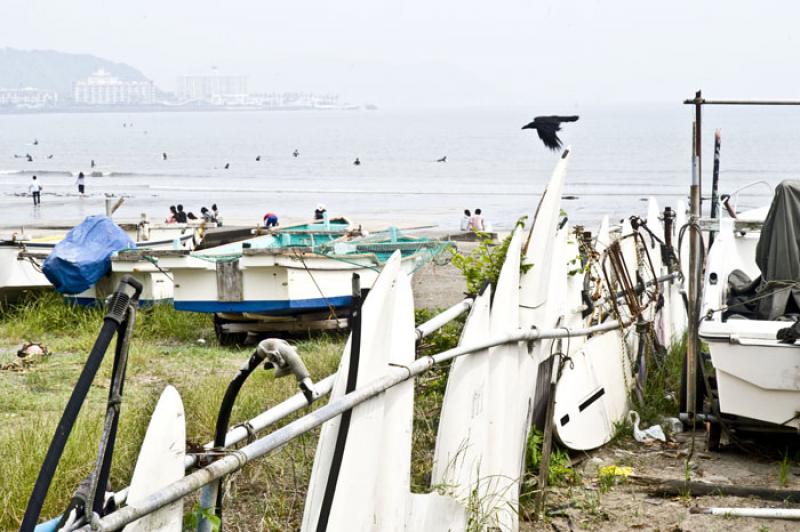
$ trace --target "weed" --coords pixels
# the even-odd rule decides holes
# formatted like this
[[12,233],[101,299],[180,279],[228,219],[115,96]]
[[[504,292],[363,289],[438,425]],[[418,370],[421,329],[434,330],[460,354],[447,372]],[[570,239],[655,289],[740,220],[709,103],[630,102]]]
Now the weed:
[[791,462],[788,453],[788,448],[785,452],[783,457],[779,465],[778,475],[779,483],[784,488],[788,486],[789,474],[790,474]]
[[[682,365],[686,349],[686,337],[674,343],[658,363],[648,362],[649,366],[644,389],[644,394],[641,400],[633,394],[632,399],[635,408],[641,416],[641,421],[646,427],[648,423],[660,423],[662,416],[677,416],[679,408],[678,398],[680,389]],[[650,360],[654,359],[657,355],[648,354]]]
[[[486,282],[496,286],[505,259],[512,235],[510,235],[497,245],[487,235],[479,234],[480,240],[478,246],[466,255],[462,254],[455,249],[451,249],[452,256],[451,260],[453,265],[462,272],[465,279],[468,293],[473,296],[477,295]],[[527,217],[521,217],[515,225],[524,228]],[[527,264],[521,264],[521,272],[527,271],[533,265]]]

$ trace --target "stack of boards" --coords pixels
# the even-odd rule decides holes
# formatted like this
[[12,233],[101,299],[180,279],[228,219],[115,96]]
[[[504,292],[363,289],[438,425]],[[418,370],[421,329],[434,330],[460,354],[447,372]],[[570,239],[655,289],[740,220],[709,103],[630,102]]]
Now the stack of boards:
[[[563,366],[555,397],[554,430],[561,443],[574,450],[594,449],[608,442],[627,415],[637,338],[630,327],[585,336],[501,345],[455,358],[451,367],[438,426],[430,494],[412,494],[410,485],[414,390],[412,378],[354,407],[350,413],[335,417],[322,426],[305,503],[302,530],[442,531],[475,528],[514,531],[519,527],[517,511],[529,426],[542,420],[556,351],[571,359]],[[613,313],[585,312],[582,296],[585,283],[578,244],[562,217],[561,198],[570,150],[565,151],[540,202],[531,231],[515,229],[496,287],[487,286],[476,298],[462,331],[461,347],[529,329],[582,328],[613,318]],[[362,307],[355,389],[386,375],[392,367],[409,366],[415,359],[415,332],[413,295],[409,276],[402,269],[400,252],[395,252],[378,276]],[[158,402],[139,456],[128,497],[129,506],[184,476],[185,430],[183,407],[176,389],[167,386]],[[647,316],[657,324],[657,335],[665,345],[682,336],[686,325],[684,301],[677,283],[668,283],[662,292],[664,306]],[[181,530],[183,502],[177,502],[126,526],[126,530]],[[346,394],[351,363],[351,337],[346,344],[330,397],[334,400]],[[619,244],[632,280],[643,262],[632,237]],[[643,234],[657,276],[664,274],[659,243]],[[613,241],[606,217],[598,229],[594,250],[601,253]],[[650,199],[647,218],[649,229],[664,240],[656,203]],[[634,231],[626,221],[621,228],[623,236]]]
[[[617,425],[626,418],[637,338],[631,327],[583,337],[502,345],[455,358],[451,366],[437,434],[430,494],[410,494],[411,431],[413,412],[413,385],[410,380],[353,409],[344,437],[341,417],[323,424],[305,507],[303,530],[465,530],[466,526],[518,530],[518,502],[528,431],[544,401],[543,390],[551,375],[551,354],[557,351],[569,356],[572,362],[564,366],[556,393],[555,428],[558,439],[569,448],[587,451],[609,442]],[[496,288],[488,286],[476,297],[459,342],[462,347],[529,328],[579,328],[598,323],[597,313],[584,316],[581,291],[584,287],[578,245],[562,218],[560,202],[568,158],[567,153],[559,163],[542,198],[530,233],[515,229]],[[390,260],[365,302],[357,387],[387,373],[389,365],[404,366],[414,359],[411,291],[406,277]],[[664,294],[666,304],[654,318],[659,324],[659,337],[670,341],[683,333],[685,311],[678,287],[669,284]],[[630,278],[635,279],[641,260],[632,237],[620,244]],[[349,363],[349,344],[345,349],[331,398],[343,396]],[[650,200],[647,226],[664,240],[656,203]],[[596,249],[601,252],[612,240],[607,217],[598,230]],[[652,243],[651,258],[661,274],[660,247]],[[625,221],[621,234],[632,233],[631,224]]]

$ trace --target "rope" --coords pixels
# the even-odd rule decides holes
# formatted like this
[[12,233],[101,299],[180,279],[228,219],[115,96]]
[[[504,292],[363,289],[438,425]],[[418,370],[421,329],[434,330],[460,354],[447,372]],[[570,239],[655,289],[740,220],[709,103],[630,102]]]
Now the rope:
[[305,262],[301,254],[299,254],[297,250],[293,250],[293,253],[296,258],[300,260],[305,270],[308,274],[328,307],[330,312],[329,316],[332,316],[333,318],[338,320],[335,310],[334,306],[330,303],[328,299],[323,292],[321,288]]
[[174,279],[172,275],[167,271],[163,270],[158,264],[158,260],[155,257],[144,255],[141,257],[152,264],[163,274],[171,281],[174,283]]

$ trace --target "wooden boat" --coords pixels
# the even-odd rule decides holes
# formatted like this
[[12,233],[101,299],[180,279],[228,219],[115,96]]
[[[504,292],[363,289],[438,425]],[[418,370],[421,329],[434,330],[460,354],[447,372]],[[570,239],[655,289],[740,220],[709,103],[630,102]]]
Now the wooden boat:
[[[193,270],[183,266],[224,264],[245,251],[315,246],[341,236],[349,230],[351,224],[343,219],[338,219],[332,222],[292,226],[252,238],[253,229],[248,230],[250,238],[241,240],[242,232],[238,230],[228,234],[234,241],[210,248],[204,248],[205,233],[199,243],[185,246],[153,245],[139,244],[135,250],[125,250],[112,256],[112,271],[94,286],[70,299],[80,305],[95,305],[109,294],[124,275],[132,275],[143,284],[144,288],[139,304],[144,307],[163,302],[172,302],[175,293],[174,276],[178,276],[180,282],[192,283],[194,276],[184,272]],[[177,263],[176,272],[171,272],[172,265]],[[215,241],[222,241],[223,237],[216,235]]]
[[[0,240],[0,301],[12,301],[18,298],[22,293],[49,289],[53,286],[41,271],[41,265],[59,241],[63,240],[64,234],[59,233],[40,237],[18,237]],[[154,240],[141,241],[136,244],[155,249],[160,249],[176,247],[182,248],[191,245],[194,236],[192,232],[174,237],[158,238]],[[153,232],[153,237],[160,237],[159,233]],[[69,297],[74,300],[84,296],[80,295],[76,297]]]
[[140,250],[120,253],[114,262],[114,270],[125,271],[157,268],[170,273],[174,281],[174,305],[176,309],[195,312],[281,316],[318,312],[335,314],[336,310],[349,305],[351,298],[350,278],[354,272],[362,276],[362,286],[370,287],[393,250],[401,250],[403,270],[410,274],[448,246],[435,240],[405,238],[395,230],[365,238],[342,239],[344,228],[337,232],[308,225],[197,253],[149,252]]

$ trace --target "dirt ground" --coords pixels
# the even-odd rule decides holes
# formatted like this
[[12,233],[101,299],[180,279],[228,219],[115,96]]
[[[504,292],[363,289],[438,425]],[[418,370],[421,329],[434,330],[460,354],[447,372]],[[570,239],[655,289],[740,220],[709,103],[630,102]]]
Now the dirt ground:
[[[573,457],[580,480],[577,486],[556,488],[548,495],[547,504],[550,515],[543,523],[524,523],[523,530],[651,530],[672,531],[725,530],[748,531],[784,531],[800,529],[798,521],[691,514],[692,507],[734,507],[797,508],[799,505],[750,498],[714,496],[692,497],[683,496],[665,497],[648,494],[649,487],[630,479],[621,479],[606,491],[600,488],[598,471],[605,466],[631,466],[634,475],[665,479],[684,480],[692,438],[690,433],[677,434],[674,443],[642,445],[629,437],[582,456]],[[795,460],[782,469],[779,451],[749,454],[729,445],[720,452],[706,452],[703,432],[699,431],[695,435],[694,452],[689,462],[692,481],[717,484],[795,490],[800,489],[800,470]]]
[[[608,490],[601,489],[598,480],[598,469],[611,465],[632,467],[634,475],[664,479],[684,480],[692,441],[690,432],[675,435],[675,441],[667,444],[642,445],[628,437],[586,454],[572,456],[580,480],[576,486],[556,487],[548,496],[547,504],[550,514],[543,522],[521,521],[521,530],[598,530],[697,531],[704,530],[768,531],[800,530],[798,521],[691,514],[692,507],[754,507],[785,508],[793,505],[750,498],[713,496],[693,497],[664,497],[648,494],[649,487],[632,480],[620,480]],[[733,446],[724,447],[721,452],[706,452],[705,436],[701,429],[695,433],[694,452],[689,462],[692,481],[728,485],[766,487],[776,489],[800,490],[800,467],[795,459],[783,468],[785,478],[781,478],[781,450],[767,449],[760,454],[744,452]],[[430,263],[415,274],[413,281],[416,306],[429,308],[446,307],[461,301],[466,287],[460,272],[449,263],[445,265]],[[458,242],[460,252],[469,252],[476,244]]]

